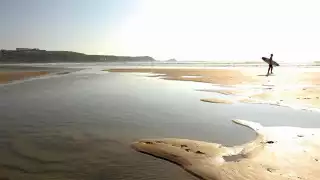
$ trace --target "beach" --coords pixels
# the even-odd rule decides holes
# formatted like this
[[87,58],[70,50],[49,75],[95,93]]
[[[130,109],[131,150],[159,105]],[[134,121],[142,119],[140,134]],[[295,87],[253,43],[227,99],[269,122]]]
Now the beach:
[[[259,123],[234,119],[233,122],[251,129],[256,132],[256,138],[241,145],[233,146],[226,146],[217,143],[175,138],[142,139],[133,143],[131,147],[137,151],[151,155],[174,163],[179,165],[189,173],[201,179],[216,180],[251,180],[259,179],[264,180],[273,179],[278,180],[293,179],[297,180],[302,179],[316,179],[320,176],[318,163],[320,158],[317,153],[320,149],[319,138],[320,140],[320,128],[310,128],[292,127],[288,125],[284,126],[264,127]],[[276,106],[284,106],[301,110],[319,111],[320,103],[319,73],[318,69],[285,68],[277,70],[276,74],[268,75],[261,74],[262,68],[236,68],[214,69],[179,69],[175,68],[169,69],[138,69],[111,69],[110,72],[127,72],[152,73],[158,75],[150,77],[157,77],[168,80],[192,81],[212,84],[211,89],[201,89],[200,91],[215,93],[212,98],[201,98],[201,101],[211,103],[231,105],[237,103],[242,103],[265,104]]]
[[[225,73],[231,79],[238,79],[226,84],[218,84],[219,80],[213,80],[213,84],[190,80],[190,78],[200,78],[201,68],[193,68],[195,73],[179,73],[188,80],[165,79],[164,72],[149,73],[150,71],[141,72],[140,67],[134,68],[104,64],[94,65],[76,64],[68,64],[48,65],[42,64],[37,67],[27,66],[29,71],[45,71],[50,73],[44,76],[14,81],[0,85],[0,178],[5,179],[84,179],[88,180],[99,179],[136,179],[140,180],[151,179],[162,180],[169,179],[194,180],[198,178],[181,167],[158,158],[136,152],[135,150],[148,151],[142,147],[132,148],[135,143],[144,142],[147,138],[151,143],[145,145],[170,145],[172,138],[177,140],[182,139],[188,140],[179,145],[180,149],[187,149],[186,145],[200,142],[212,144],[216,147],[246,147],[247,143],[255,140],[257,136],[255,131],[235,125],[231,120],[242,119],[258,123],[264,126],[285,126],[305,128],[320,128],[319,116],[318,112],[301,110],[261,103],[257,104],[247,103],[241,103],[242,100],[260,93],[266,93],[269,87],[265,87],[258,83],[259,78],[272,78],[277,76],[280,71],[274,76],[267,77],[256,75],[257,80],[248,79],[246,84],[239,84],[239,77],[247,79],[246,75],[233,77],[229,75],[243,73],[236,68],[231,68],[233,72]],[[201,157],[205,152],[213,156],[216,151],[208,151],[192,148],[189,152]],[[231,69],[225,67],[220,67],[207,70],[207,77],[212,71],[221,72]],[[200,101],[207,98],[218,103],[211,103]],[[114,72],[120,69],[133,69],[128,72]],[[255,68],[249,69],[245,73],[261,71]],[[235,166],[234,171],[246,172]],[[308,137],[308,134],[297,134],[301,136]],[[112,73],[104,70],[115,69]],[[271,137],[270,141],[279,141]],[[222,101],[231,102],[226,104]]]
[[317,22],[320,17],[319,1],[242,1],[150,0],[126,1],[108,0],[82,1],[0,0],[1,38],[0,47],[0,180],[316,180],[320,179],[320,57],[319,49],[320,27]]
[[[151,73],[158,77],[168,80],[173,80],[188,81],[208,83],[220,87],[217,89],[207,89],[203,91],[217,92],[226,95],[232,95],[233,102],[252,103],[265,103],[278,105],[299,107],[305,109],[316,108],[320,108],[320,90],[319,69],[315,68],[299,68],[295,67],[275,69],[275,73],[268,76],[264,75],[265,69],[263,68],[257,68],[239,67],[231,68],[200,68],[196,69],[190,68],[144,68],[110,69],[109,72],[128,72]],[[232,102],[222,99],[218,100],[216,96],[215,99],[210,98],[202,99],[203,101],[210,102],[230,103]]]

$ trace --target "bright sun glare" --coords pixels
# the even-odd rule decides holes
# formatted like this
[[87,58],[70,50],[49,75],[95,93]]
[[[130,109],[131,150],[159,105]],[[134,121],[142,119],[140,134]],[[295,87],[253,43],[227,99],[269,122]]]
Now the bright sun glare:
[[213,0],[155,0],[151,1],[145,0],[140,0],[136,10],[128,16],[126,20],[121,23],[114,33],[113,39],[116,43],[115,50],[121,54],[131,54],[136,55],[149,54],[158,59],[176,58],[179,60],[254,60],[258,59],[262,56],[268,56],[270,52],[275,54],[275,59],[282,61],[313,61],[315,57],[319,57],[317,48],[320,41],[320,30],[318,21],[320,13],[317,9],[319,2],[310,0],[303,1],[293,0],[270,0],[266,1],[260,0],[227,0],[223,1]]

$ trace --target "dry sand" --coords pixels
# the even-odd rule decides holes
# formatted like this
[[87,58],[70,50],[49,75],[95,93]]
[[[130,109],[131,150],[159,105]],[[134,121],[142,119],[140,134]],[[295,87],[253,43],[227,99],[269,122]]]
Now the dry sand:
[[7,83],[12,81],[25,79],[29,78],[34,77],[45,75],[46,75],[49,73],[45,71],[31,71],[21,72],[23,71],[14,72],[8,71],[10,72],[0,72],[0,84]]
[[235,123],[252,128],[257,134],[256,139],[243,145],[231,147],[226,147],[220,144],[184,139],[164,138],[166,139],[151,139],[141,140],[132,144],[132,146],[135,150],[161,158],[170,161],[179,165],[187,171],[201,179],[216,180],[315,180],[320,178],[320,157],[319,153],[320,147],[320,129],[308,129],[292,127],[264,127],[257,123],[241,120],[234,120]]

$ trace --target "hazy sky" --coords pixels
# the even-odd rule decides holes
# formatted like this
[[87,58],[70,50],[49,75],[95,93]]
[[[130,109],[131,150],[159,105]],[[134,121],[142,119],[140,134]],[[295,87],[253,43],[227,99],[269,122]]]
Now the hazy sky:
[[0,48],[7,49],[13,49],[17,47],[32,47],[51,50],[69,50],[91,54],[140,55],[149,55],[159,59],[175,58],[179,60],[260,60],[260,56],[269,56],[269,53],[274,53],[274,59],[281,61],[307,61],[320,60],[320,0],[0,0]]

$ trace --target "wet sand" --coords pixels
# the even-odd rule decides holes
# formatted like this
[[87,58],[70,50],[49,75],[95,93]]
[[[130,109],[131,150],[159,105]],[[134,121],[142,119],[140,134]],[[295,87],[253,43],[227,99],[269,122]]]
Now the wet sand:
[[[320,84],[320,73],[318,69],[314,68],[275,68],[275,74],[268,76],[262,73],[266,70],[263,68],[241,68],[236,68],[197,69],[185,68],[148,68],[114,69],[109,69],[108,72],[132,72],[162,74],[156,76],[162,78],[162,79],[201,82],[208,83],[219,86],[232,86],[234,89],[206,90],[201,91],[210,91],[228,95],[242,96],[242,99],[238,101],[244,103],[258,102],[264,102],[272,104],[279,104],[283,103],[301,106],[320,108],[320,91],[318,87]],[[240,86],[249,86],[245,90],[237,88]],[[259,88],[251,88],[254,86]],[[248,94],[245,98],[244,94]],[[220,102],[225,103],[225,100]]]
[[21,80],[29,78],[41,76],[46,75],[50,72],[44,71],[21,71],[13,72],[9,71],[7,72],[0,72],[0,84],[2,84],[10,82],[17,80]]
[[133,72],[146,73],[163,74],[163,79],[172,80],[180,80],[187,81],[202,82],[215,84],[232,85],[243,83],[255,82],[257,78],[253,77],[247,76],[243,72],[236,69],[193,69],[187,68],[189,69],[183,68],[178,69],[176,68],[167,68],[163,69],[157,68],[149,69],[151,68],[136,68],[132,69],[111,69],[107,71],[112,72]]
[[[303,179],[314,180],[318,179],[320,175],[320,158],[319,154],[320,146],[320,129],[308,129],[297,127],[265,127],[258,123],[241,120],[234,120],[234,123],[247,127],[255,131],[257,135],[256,139],[241,145],[228,147],[221,144],[208,142],[174,138],[152,139],[142,139],[132,144],[133,149],[177,164],[187,171],[200,179],[217,180],[254,180],[258,179],[265,180],[299,180]],[[209,83],[219,87],[228,87],[229,89],[200,90],[222,94],[228,97],[233,96],[235,101],[246,103],[269,102],[270,104],[283,105],[287,104],[311,107],[320,107],[319,99],[320,93],[318,86],[320,82],[318,78],[320,73],[313,69],[285,69],[276,75],[265,76],[254,68],[232,68],[228,69],[113,69],[109,72],[143,72],[165,74],[159,78],[170,80],[176,80],[202,82]],[[200,100],[205,102],[231,104],[234,102],[223,98],[213,97]]]
[[279,90],[268,92],[263,93],[251,96],[251,100],[264,101],[269,101],[275,103],[281,104],[281,103],[285,104],[298,105],[304,107],[315,108],[319,108],[320,110],[320,89],[318,88],[301,88],[303,89],[293,90]]

